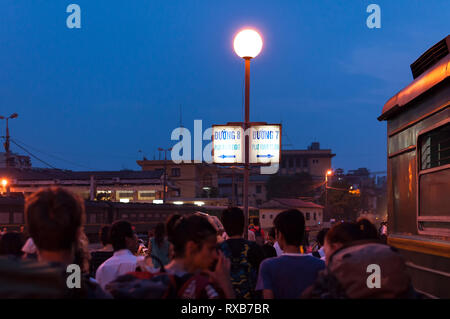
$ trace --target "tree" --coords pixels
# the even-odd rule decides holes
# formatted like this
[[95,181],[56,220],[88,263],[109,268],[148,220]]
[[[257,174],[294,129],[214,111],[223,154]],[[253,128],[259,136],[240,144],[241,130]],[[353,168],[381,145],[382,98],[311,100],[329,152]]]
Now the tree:
[[[329,214],[328,218],[329,217],[338,219],[343,220],[349,220],[351,221],[356,220],[357,213],[361,207],[361,194],[358,192],[350,192],[351,184],[344,180],[338,180],[333,182],[331,186],[328,190],[328,195],[327,206]],[[321,201],[325,206],[325,191],[321,197]]]

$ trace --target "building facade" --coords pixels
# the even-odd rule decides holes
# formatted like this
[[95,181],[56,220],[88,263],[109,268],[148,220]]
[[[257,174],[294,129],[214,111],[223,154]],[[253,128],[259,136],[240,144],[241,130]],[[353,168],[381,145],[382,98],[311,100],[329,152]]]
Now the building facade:
[[8,156],[6,152],[0,152],[0,168],[12,167],[13,168],[27,169],[31,168],[32,164],[31,163],[30,157],[28,156],[21,155],[10,152]]
[[[152,171],[157,170],[162,172],[166,171],[168,190],[171,194],[169,200],[192,202],[197,200],[207,201],[210,205],[217,201],[219,197],[218,186],[218,167],[204,163],[181,163],[177,164],[170,160],[138,160],[137,164],[141,167],[143,171]],[[219,201],[223,203],[227,201],[223,200]]]
[[314,142],[305,150],[282,150],[280,168],[278,174],[283,175],[292,175],[300,173],[308,173],[316,180],[324,180],[327,170],[331,169],[332,165],[331,160],[336,154],[332,153],[331,149],[320,149],[320,143]]
[[300,199],[289,199],[275,198],[265,203],[260,206],[260,224],[263,229],[269,229],[274,226],[273,222],[276,216],[281,212],[290,209],[296,209],[302,212],[305,218],[305,226],[310,230],[316,230],[320,228],[323,223],[323,206],[316,204],[312,202],[307,202]]
[[0,178],[8,179],[8,185],[10,189],[10,193],[23,193],[23,195],[28,195],[43,187],[47,187],[56,186],[63,187],[79,195],[84,199],[112,201],[117,202],[137,202],[150,203],[157,199],[161,199],[163,195],[163,171],[157,171],[71,171],[51,169],[0,169]]

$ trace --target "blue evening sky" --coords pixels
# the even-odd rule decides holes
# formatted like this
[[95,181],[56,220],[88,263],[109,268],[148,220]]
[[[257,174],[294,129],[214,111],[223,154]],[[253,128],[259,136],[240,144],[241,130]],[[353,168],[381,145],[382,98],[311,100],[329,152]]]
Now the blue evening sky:
[[[0,116],[18,112],[20,117],[10,122],[12,136],[33,153],[57,167],[77,170],[94,169],[98,170],[139,169],[135,161],[143,155],[158,158],[157,147],[169,147],[175,143],[170,140],[171,131],[179,125],[181,104],[183,125],[193,131],[194,119],[202,119],[204,129],[210,125],[242,120],[242,89],[244,73],[244,62],[234,54],[232,43],[234,34],[245,25],[259,30],[265,40],[262,52],[252,63],[251,86],[251,120],[283,123],[285,148],[306,148],[313,140],[337,154],[333,161],[333,168],[353,169],[364,166],[374,171],[384,171],[386,167],[386,123],[377,121],[384,103],[412,79],[409,66],[417,57],[450,32],[450,2],[446,0],[314,0],[201,1],[145,0],[112,1],[108,0],[1,0],[0,5]],[[67,29],[66,24],[66,8],[71,2],[81,6],[81,29]],[[368,29],[366,8],[372,2],[381,6],[381,29]],[[13,144],[13,152],[25,153]],[[5,125],[1,120],[0,127],[3,136]],[[34,166],[45,166],[33,159]]]

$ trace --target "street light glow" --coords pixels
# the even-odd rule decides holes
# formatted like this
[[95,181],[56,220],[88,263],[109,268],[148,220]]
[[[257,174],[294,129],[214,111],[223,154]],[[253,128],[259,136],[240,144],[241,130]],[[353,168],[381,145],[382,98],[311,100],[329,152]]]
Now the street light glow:
[[1,182],[3,187],[6,187],[8,183],[9,182],[5,179],[1,179],[3,180]]
[[332,171],[330,170],[328,170],[326,174],[328,175],[332,175]]
[[237,55],[243,58],[253,58],[257,56],[261,51],[263,44],[262,38],[257,31],[250,29],[244,29],[237,34],[234,39],[234,49]]

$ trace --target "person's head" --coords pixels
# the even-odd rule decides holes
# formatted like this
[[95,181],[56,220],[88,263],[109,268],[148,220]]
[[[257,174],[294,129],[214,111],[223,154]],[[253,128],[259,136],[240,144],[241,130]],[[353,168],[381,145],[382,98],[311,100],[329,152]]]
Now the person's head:
[[23,238],[20,233],[16,232],[8,232],[6,233],[0,237],[0,255],[11,255],[19,257],[23,254],[22,250],[21,250],[24,244],[23,239]]
[[177,214],[173,214],[169,216],[166,221],[166,233],[169,241],[171,244],[174,236],[174,227],[176,223],[182,216],[183,215]]
[[36,246],[40,256],[45,252],[70,254],[74,253],[80,233],[85,214],[84,209],[84,203],[79,197],[64,189],[59,187],[52,187],[40,190],[26,198],[25,207],[25,216],[28,231]]
[[358,227],[360,231],[360,239],[363,240],[375,240],[379,239],[378,234],[378,232],[375,226],[368,220],[364,218],[359,220],[356,224]]
[[175,258],[182,259],[187,270],[191,272],[202,270],[206,270],[214,264],[218,257],[217,252],[217,231],[208,220],[206,217],[193,214],[188,216],[179,218],[176,222],[173,228],[173,232],[171,240],[173,245],[174,255]]
[[329,230],[329,228],[322,228],[318,233],[316,238],[317,242],[318,243],[320,247],[322,247],[324,246],[324,242],[325,238],[326,235]]
[[164,223],[158,223],[155,227],[154,231],[154,235],[156,243],[160,246],[161,246],[164,240],[166,233],[166,231]]
[[229,237],[236,236],[242,236],[244,232],[244,226],[245,220],[243,210],[237,207],[230,207],[223,211],[221,220],[226,232]]
[[136,253],[138,248],[138,240],[137,236],[133,230],[132,226],[129,222],[124,220],[120,220],[113,223],[111,227],[110,234],[110,238],[114,251],[118,251],[124,249],[129,249],[132,253]]
[[110,236],[110,232],[111,228],[110,226],[103,226],[100,231],[100,240],[103,246],[108,246],[106,245],[111,244]]
[[343,222],[334,225],[326,234],[324,242],[324,249],[327,261],[332,254],[343,246],[348,244],[361,238],[361,234],[358,226],[354,223],[347,222]]
[[276,237],[281,249],[285,250],[284,249],[288,246],[294,246],[299,247],[302,243],[305,230],[305,220],[303,214],[297,210],[293,209],[291,210],[283,211],[276,216],[274,220],[274,224],[276,231]]

